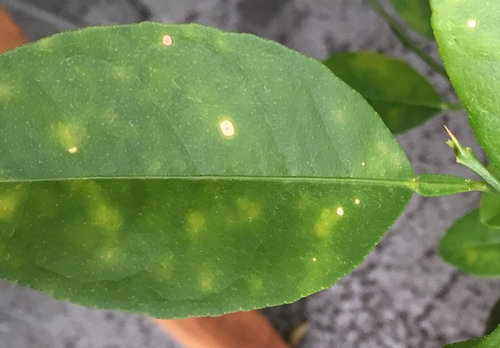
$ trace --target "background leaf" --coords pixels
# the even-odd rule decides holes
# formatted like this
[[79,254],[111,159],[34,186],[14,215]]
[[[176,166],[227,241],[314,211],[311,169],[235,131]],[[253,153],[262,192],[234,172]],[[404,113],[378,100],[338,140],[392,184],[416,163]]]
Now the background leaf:
[[485,331],[485,335],[487,335],[493,332],[500,324],[500,298],[495,304],[493,307],[487,320]]
[[471,0],[467,1],[443,0],[432,0],[433,14],[432,21],[441,56],[452,83],[459,97],[469,114],[470,123],[479,142],[488,156],[492,165],[498,170],[500,169],[500,101],[497,97],[500,93],[500,27],[498,23],[498,13],[500,13],[500,2],[496,1]]
[[496,348],[500,346],[500,326],[496,330],[489,335],[484,337],[476,338],[469,340],[461,342],[451,344],[444,346],[451,348]]
[[408,130],[422,123],[439,112],[442,104],[440,97],[432,85],[418,72],[405,62],[398,59],[388,57],[377,53],[358,52],[334,54],[324,62],[329,69],[359,92],[376,110],[393,133],[400,133]]
[[83,305],[145,313],[158,318],[213,315],[288,302],[328,287],[359,264],[399,215],[412,194],[412,170],[404,153],[378,116],[361,97],[318,62],[276,44],[245,34],[230,34],[197,25],[168,25],[145,23],[140,25],[93,28],[57,35],[0,56],[0,276]]
[[434,38],[430,22],[431,14],[431,10],[430,5],[428,0],[390,0],[393,6],[400,15],[407,23],[411,28],[430,39]]
[[493,227],[500,228],[500,194],[494,193],[482,194],[480,211],[481,215],[481,222],[486,225]]
[[479,211],[475,210],[459,220],[453,225],[440,242],[439,251],[444,260],[452,264],[461,270],[477,275],[484,276],[500,276],[500,230],[488,227],[480,222],[479,215]]

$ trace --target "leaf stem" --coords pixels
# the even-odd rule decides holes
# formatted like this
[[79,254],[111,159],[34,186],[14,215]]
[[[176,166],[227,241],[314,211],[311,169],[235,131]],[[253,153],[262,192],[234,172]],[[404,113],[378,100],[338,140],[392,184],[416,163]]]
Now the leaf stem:
[[399,39],[404,46],[411,50],[417,55],[429,66],[439,73],[444,77],[448,79],[446,71],[442,65],[437,61],[433,58],[414,41],[405,31],[402,25],[398,22],[381,6],[377,0],[367,0],[369,5],[382,17],[384,18],[394,33]]
[[429,197],[442,196],[473,191],[486,192],[491,192],[491,188],[487,183],[480,181],[476,181],[460,177],[438,174],[432,174],[424,173],[419,175],[413,180],[414,186],[414,191],[422,196]]
[[476,173],[481,177],[495,190],[500,193],[500,182],[479,160],[475,155],[473,151],[470,147],[463,147],[461,144],[451,131],[445,126],[444,126],[450,138],[447,143],[454,151],[456,156],[456,161],[461,164],[467,167]]

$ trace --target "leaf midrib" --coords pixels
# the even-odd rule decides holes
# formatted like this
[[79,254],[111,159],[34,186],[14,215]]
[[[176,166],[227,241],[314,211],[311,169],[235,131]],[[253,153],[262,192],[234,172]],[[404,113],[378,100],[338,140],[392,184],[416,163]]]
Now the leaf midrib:
[[241,181],[264,182],[287,182],[310,183],[317,183],[332,184],[336,183],[355,184],[368,184],[384,186],[389,186],[408,187],[413,191],[418,184],[416,178],[402,179],[359,178],[357,177],[314,177],[308,176],[304,177],[298,176],[230,176],[204,175],[198,175],[188,176],[175,175],[173,176],[99,176],[77,177],[58,178],[22,179],[0,179],[0,184],[15,183],[56,182],[87,180],[164,180],[175,180],[198,181],[208,180],[215,181]]

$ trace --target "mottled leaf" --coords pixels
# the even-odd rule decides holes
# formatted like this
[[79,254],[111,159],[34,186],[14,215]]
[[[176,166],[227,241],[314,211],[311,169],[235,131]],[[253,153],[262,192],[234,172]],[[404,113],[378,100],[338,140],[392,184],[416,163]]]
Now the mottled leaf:
[[460,342],[447,345],[444,347],[455,348],[496,348],[500,347],[500,325],[497,329],[487,336],[476,338],[465,341]]
[[0,276],[83,305],[145,313],[157,317],[177,317],[211,315],[290,302],[331,285],[357,266],[400,214],[412,194],[412,170],[404,153],[378,116],[362,98],[319,63],[274,43],[244,34],[231,34],[195,25],[169,25],[146,23],[140,25],[93,28],[58,35],[0,55]]
[[500,2],[496,1],[472,0],[465,1],[447,0],[432,0],[433,14],[432,21],[441,56],[452,83],[459,97],[469,114],[470,122],[476,136],[489,158],[492,165],[500,170],[500,100],[498,96],[500,92],[500,28],[499,24]]
[[406,131],[424,122],[441,110],[442,102],[440,97],[434,88],[423,76],[404,61],[375,53],[361,52],[334,54],[324,62],[329,69],[359,92],[374,108],[379,114],[392,132],[399,133]]
[[444,260],[452,264],[461,270],[470,273],[481,276],[500,276],[500,229],[491,228],[481,223],[479,216],[479,211],[475,210],[459,220],[453,225],[440,242],[439,251]]
[[431,10],[430,5],[428,0],[390,0],[393,6],[400,15],[406,22],[411,28],[430,39],[433,39],[433,35],[432,28],[430,22],[431,14]]
[[496,193],[491,193],[489,194],[483,194],[481,200],[480,215],[482,223],[491,227],[500,228],[500,194]]

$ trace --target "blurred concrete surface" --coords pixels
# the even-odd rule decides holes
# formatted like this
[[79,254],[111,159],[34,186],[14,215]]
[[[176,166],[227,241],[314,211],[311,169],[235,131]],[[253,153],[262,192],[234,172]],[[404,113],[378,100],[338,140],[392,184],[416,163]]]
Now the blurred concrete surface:
[[[291,305],[263,310],[281,332],[286,332],[305,319],[311,326],[300,347],[391,347],[439,347],[445,343],[481,334],[488,311],[500,294],[500,282],[462,274],[443,262],[436,253],[438,241],[452,222],[478,204],[478,194],[466,194],[452,197],[428,199],[415,196],[404,214],[362,266],[330,289],[316,294]],[[28,35],[33,40],[61,31],[90,25],[135,22],[146,20],[169,22],[197,22],[233,31],[251,32],[263,37],[275,40],[315,58],[322,59],[334,52],[358,50],[377,51],[408,60],[434,82],[443,96],[452,100],[455,96],[446,81],[429,70],[415,55],[403,48],[384,22],[360,0],[144,0],[140,1],[124,0],[0,0],[11,12]],[[173,341],[144,317],[116,312],[92,310],[52,299],[46,295],[0,280],[0,348],[28,348],[47,347],[54,348],[177,347]],[[442,125],[446,124],[455,131],[464,144],[473,145],[478,150],[464,114],[443,113],[417,129],[398,137],[417,172],[450,173],[469,175],[467,171],[456,164],[452,153],[444,143],[446,139]],[[437,51],[432,42],[422,40],[423,45],[436,56]]]

